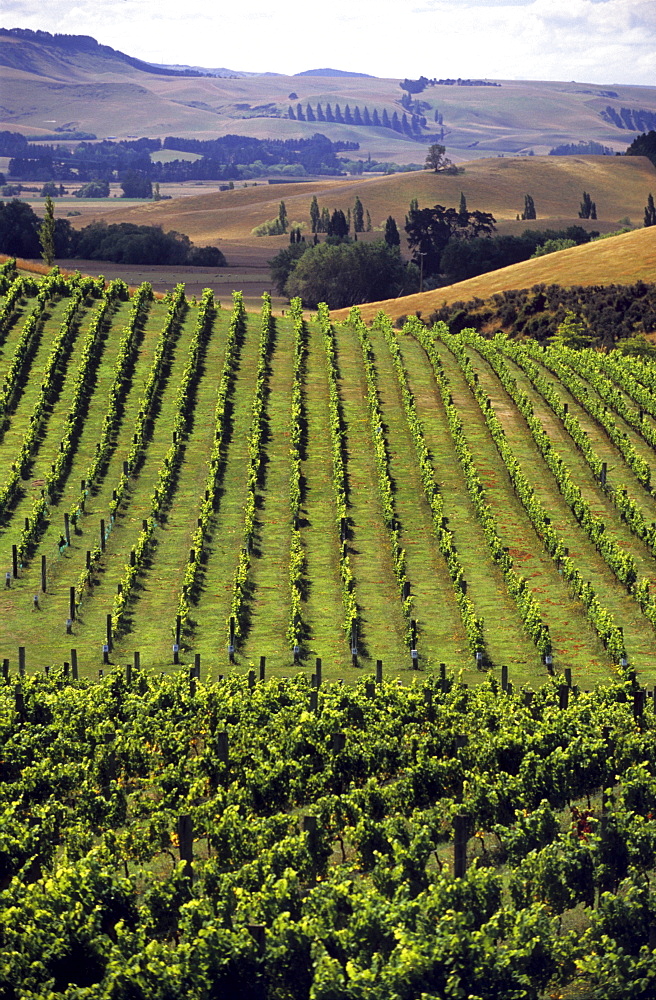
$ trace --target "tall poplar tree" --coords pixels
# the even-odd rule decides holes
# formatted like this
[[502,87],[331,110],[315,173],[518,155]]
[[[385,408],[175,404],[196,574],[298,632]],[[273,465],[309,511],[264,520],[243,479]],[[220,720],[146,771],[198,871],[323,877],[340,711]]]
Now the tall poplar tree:
[[311,229],[312,233],[316,233],[320,231],[320,223],[321,215],[316,195],[314,195],[311,202],[310,211]]
[[359,233],[364,231],[364,209],[361,201],[357,195],[355,198],[353,213],[353,224],[355,233]]
[[55,256],[55,230],[54,203],[51,197],[47,195],[45,203],[45,213],[43,221],[38,231],[39,240],[41,247],[41,255],[48,267],[52,266]]

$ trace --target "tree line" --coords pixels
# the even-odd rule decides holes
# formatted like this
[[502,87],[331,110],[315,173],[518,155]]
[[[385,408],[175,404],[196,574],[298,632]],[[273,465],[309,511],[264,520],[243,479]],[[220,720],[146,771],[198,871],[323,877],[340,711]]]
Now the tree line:
[[[0,133],[0,156],[10,156],[8,175],[15,180],[72,181],[120,180],[130,171],[135,171],[152,182],[205,179],[227,180],[253,176],[253,171],[265,175],[270,168],[296,167],[300,172],[316,174],[335,174],[343,171],[343,165],[336,153],[359,150],[358,142],[342,141],[334,142],[317,132],[312,137],[284,140],[255,138],[229,135],[206,141],[167,136],[164,140],[143,137],[136,140],[81,142],[72,147],[31,143],[16,133],[4,131]],[[179,160],[160,163],[149,155],[164,149],[197,153],[200,158],[194,162]]]
[[366,104],[362,110],[356,104],[353,109],[346,103],[343,112],[339,104],[335,104],[334,109],[330,103],[326,103],[325,110],[319,102],[314,109],[309,102],[304,107],[299,101],[294,108],[290,103],[287,113],[288,118],[299,121],[336,123],[364,127],[381,127],[390,129],[409,138],[423,142],[427,137],[421,129],[427,129],[428,123],[425,115],[415,113],[409,109],[409,115],[404,111],[400,117],[395,109],[391,116],[385,107],[380,113],[375,107],[371,112]]
[[[75,230],[67,219],[53,219],[49,240],[51,258],[66,259],[70,258],[113,261],[118,263],[205,266],[212,267],[226,266],[225,257],[216,246],[196,247],[186,235],[172,231],[164,232],[159,226],[142,226],[130,223],[107,224],[103,221],[94,222],[80,230]],[[30,259],[41,257],[45,249],[42,241],[43,223],[28,204],[17,199],[6,202],[0,201],[0,253]]]

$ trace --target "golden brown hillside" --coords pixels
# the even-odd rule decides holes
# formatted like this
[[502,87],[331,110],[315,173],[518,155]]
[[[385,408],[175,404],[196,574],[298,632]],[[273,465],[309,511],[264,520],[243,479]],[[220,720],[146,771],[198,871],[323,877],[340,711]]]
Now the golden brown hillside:
[[[414,314],[420,311],[425,318],[440,307],[461,301],[466,302],[474,298],[487,299],[496,293],[512,289],[529,288],[537,284],[582,285],[631,284],[637,281],[656,282],[656,227],[650,227],[562,251],[527,261],[449,286],[418,294],[362,305],[360,309],[363,319],[370,323],[381,309],[395,320],[400,316]],[[344,309],[332,312],[334,319],[344,318],[349,310]]]
[[[656,190],[656,169],[646,158],[589,156],[534,157],[482,159],[464,164],[464,173],[452,176],[424,171],[372,178],[363,177],[279,185],[262,184],[228,191],[119,208],[115,205],[87,205],[73,222],[77,226],[86,225],[93,218],[111,217],[141,224],[155,224],[187,234],[196,244],[219,243],[223,239],[250,239],[253,227],[277,215],[280,200],[284,198],[289,219],[309,224],[309,205],[315,193],[321,206],[346,209],[352,206],[357,194],[370,214],[374,228],[382,227],[388,215],[394,215],[401,230],[411,199],[417,198],[421,208],[438,203],[457,206],[462,191],[465,195],[469,209],[491,211],[500,222],[512,223],[523,207],[525,192],[535,199],[539,225],[553,219],[576,221],[583,190],[588,191],[596,204],[602,230],[628,216],[635,226],[641,223],[648,192]],[[260,237],[275,251],[285,238]]]

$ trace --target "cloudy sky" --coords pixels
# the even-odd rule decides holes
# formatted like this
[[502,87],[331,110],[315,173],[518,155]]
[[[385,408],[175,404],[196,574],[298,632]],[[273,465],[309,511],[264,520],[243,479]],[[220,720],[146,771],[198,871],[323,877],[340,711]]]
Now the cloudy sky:
[[2,0],[2,27],[22,27],[72,34],[89,34],[101,42],[148,61],[293,74],[307,69],[329,67],[387,77],[487,77],[501,79],[532,79],[653,85],[656,62],[656,0],[409,0],[330,0],[325,5],[305,0],[242,0],[214,5],[203,0],[53,0],[38,5],[32,0]]

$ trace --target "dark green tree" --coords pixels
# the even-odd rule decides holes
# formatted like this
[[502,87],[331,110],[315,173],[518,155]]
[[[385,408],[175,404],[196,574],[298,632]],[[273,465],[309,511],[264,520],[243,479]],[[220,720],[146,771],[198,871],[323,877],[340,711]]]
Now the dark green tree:
[[533,196],[526,194],[525,199],[524,211],[521,217],[524,220],[529,220],[537,218]]
[[283,234],[287,232],[288,220],[287,212],[284,200],[281,200],[279,205],[278,220]]
[[312,233],[317,233],[320,229],[321,214],[316,195],[314,195],[311,202],[310,211],[311,229]]
[[365,227],[364,218],[364,211],[362,203],[357,195],[355,199],[353,211],[353,227],[355,232],[359,233],[363,232]]
[[345,215],[343,211],[339,209],[335,209],[332,214],[330,220],[330,224],[329,235],[343,239],[347,237],[349,233],[349,226]]
[[108,180],[94,180],[81,185],[74,193],[75,197],[82,198],[102,198],[109,197],[110,189]]
[[123,193],[121,197],[128,198],[147,199],[152,198],[152,184],[149,178],[144,175],[141,171],[135,170],[127,170],[121,179],[120,183]]
[[51,197],[48,195],[45,202],[45,211],[44,218],[39,228],[39,240],[41,247],[41,255],[46,264],[51,267],[55,257],[55,226],[54,203]]
[[656,225],[656,209],[654,202],[653,194],[649,193],[644,213],[644,226],[648,227]]
[[464,225],[466,225],[468,220],[468,214],[466,198],[462,190],[460,194],[459,211],[459,215],[463,221]]
[[656,167],[656,131],[652,130],[638,136],[627,149],[625,155],[646,156]]
[[304,242],[296,242],[281,249],[275,257],[268,261],[272,281],[280,295],[284,294],[285,286],[290,275],[301,256],[305,253],[308,248]]
[[446,247],[453,238],[468,240],[491,235],[495,230],[495,219],[491,214],[477,211],[467,213],[467,224],[463,224],[464,220],[455,208],[446,208],[440,205],[425,209],[415,209],[412,203],[405,227],[408,238],[408,243],[413,253],[413,261],[421,268],[424,275],[439,274],[441,269],[441,256]]
[[429,146],[425,162],[425,169],[431,169],[436,173],[450,166],[451,162],[446,156],[446,147],[438,143],[434,143]]
[[395,219],[389,214],[385,224],[384,239],[387,245],[392,246],[400,246],[400,236]]
[[18,199],[13,199],[8,202],[0,202],[0,252],[12,256],[27,258],[34,258],[40,256],[40,245],[38,233],[39,221],[38,217],[29,204]]
[[316,121],[316,117],[310,104],[308,103],[306,107],[306,118],[308,122],[312,122]]
[[324,243],[308,248],[300,258],[291,272],[284,291],[289,297],[299,295],[305,306],[313,308],[323,301],[332,309],[395,296],[404,288],[406,273],[398,248],[389,247],[383,240],[370,243]]
[[595,201],[593,202],[589,193],[584,191],[581,203],[580,202],[579,218],[586,219],[596,219],[597,217]]

